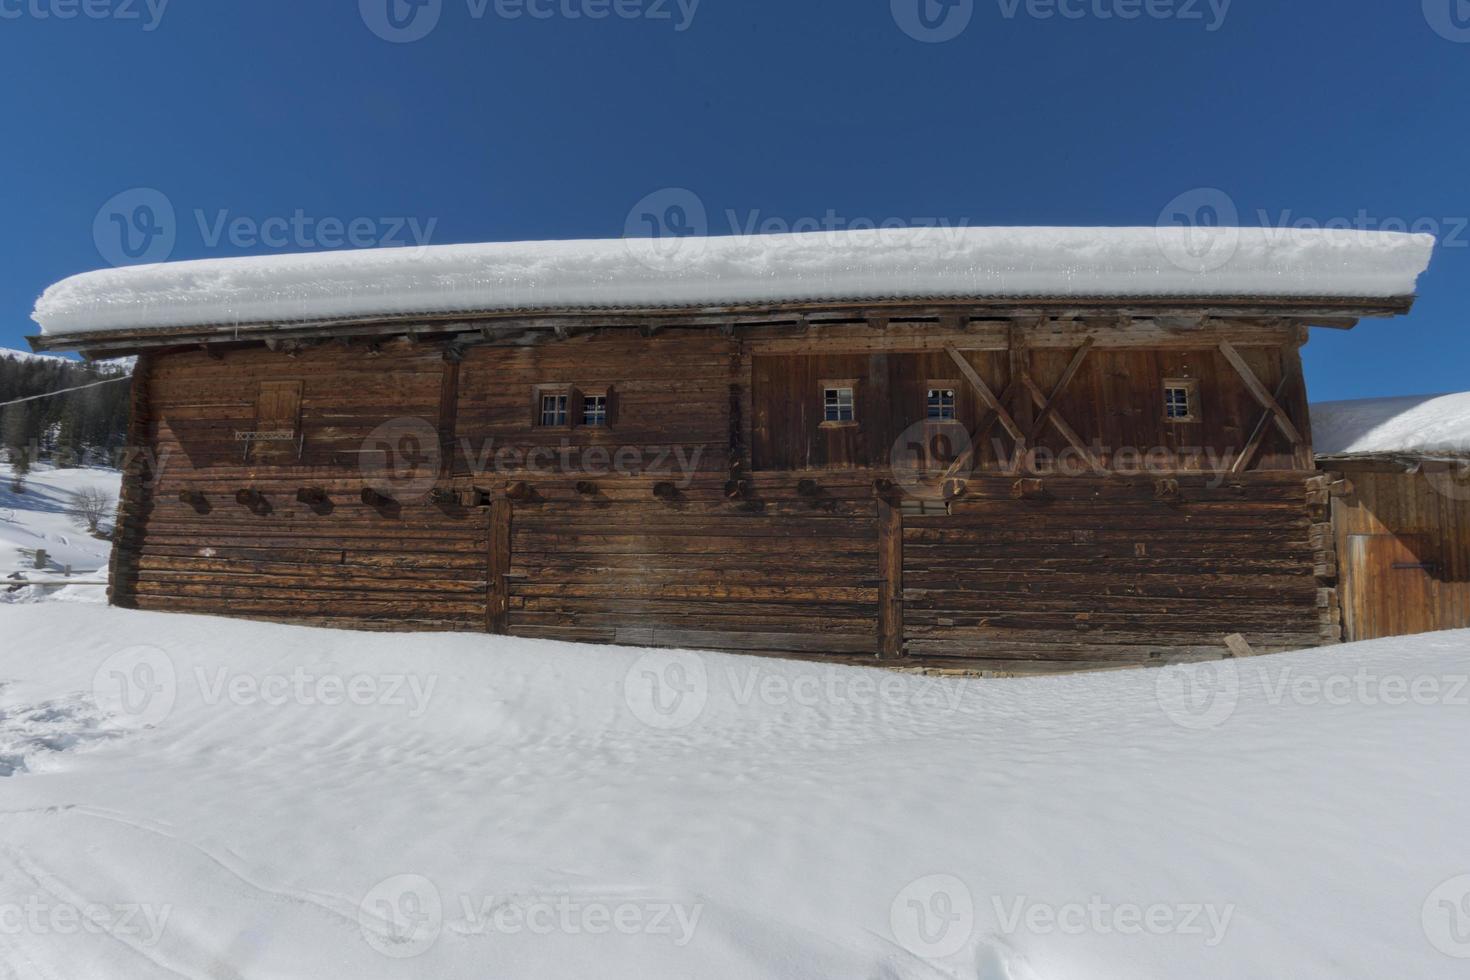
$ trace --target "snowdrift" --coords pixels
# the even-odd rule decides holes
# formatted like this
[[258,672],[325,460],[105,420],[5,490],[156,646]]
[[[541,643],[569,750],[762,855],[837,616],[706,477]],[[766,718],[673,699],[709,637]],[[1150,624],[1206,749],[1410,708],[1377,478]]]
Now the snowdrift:
[[473,636],[377,636],[80,606],[0,606],[0,960],[24,977],[231,977],[972,978],[1026,980],[1463,977],[1470,864],[1463,842],[1470,811],[1463,754],[1470,732],[1470,633],[1446,634],[1199,667],[1006,681],[942,679],[708,654],[587,647]]

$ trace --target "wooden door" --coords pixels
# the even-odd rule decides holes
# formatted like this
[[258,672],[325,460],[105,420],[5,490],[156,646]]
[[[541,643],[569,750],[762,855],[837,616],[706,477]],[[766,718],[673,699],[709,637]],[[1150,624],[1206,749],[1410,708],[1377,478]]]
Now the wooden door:
[[1353,641],[1420,634],[1438,629],[1434,600],[1434,563],[1429,554],[1427,537],[1419,535],[1355,534],[1348,537],[1345,614],[1348,641]]

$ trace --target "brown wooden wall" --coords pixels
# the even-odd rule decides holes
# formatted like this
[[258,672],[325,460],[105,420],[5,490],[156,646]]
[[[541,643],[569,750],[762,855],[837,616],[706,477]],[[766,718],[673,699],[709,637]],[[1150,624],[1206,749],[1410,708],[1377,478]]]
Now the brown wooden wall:
[[1011,661],[1041,659],[1095,666],[1154,662],[1190,653],[1208,657],[1225,635],[1240,632],[1261,652],[1306,648],[1337,640],[1335,597],[1318,579],[1322,499],[1300,475],[1253,475],[1219,484],[1205,477],[1180,478],[1180,499],[1159,500],[1153,480],[1081,478],[1052,481],[1043,500],[1014,499],[1009,480],[972,480],[964,499],[953,502],[946,512],[905,514],[903,533],[903,599],[907,650],[914,656]]
[[[494,452],[510,449],[515,457],[525,457],[534,450],[559,451],[564,442],[579,449],[641,449],[642,468],[655,464],[663,453],[670,468],[677,468],[676,451],[703,471],[723,472],[727,470],[729,387],[733,381],[730,341],[714,330],[678,331],[647,338],[630,329],[523,348],[487,347],[469,349],[459,370],[455,473],[468,476],[477,461],[492,459]],[[538,387],[564,385],[577,390],[611,390],[616,400],[616,423],[606,430],[576,426],[566,429],[533,427],[533,405]],[[561,457],[543,452],[544,468],[561,468]]]
[[[895,444],[910,427],[925,420],[928,382],[941,382],[956,389],[959,421],[972,433],[991,413],[945,352],[865,354],[756,355],[753,366],[754,464],[756,469],[887,466]],[[1057,411],[1109,466],[1121,452],[1163,453],[1167,467],[1203,468],[1190,460],[1197,450],[1213,449],[1223,458],[1244,448],[1263,410],[1219,350],[1094,350],[1058,398]],[[1241,355],[1266,387],[1276,392],[1289,368],[1300,370],[1295,347],[1240,347]],[[822,428],[822,380],[856,379],[857,426]],[[1190,379],[1199,383],[1200,422],[1166,422],[1163,398],[1164,379]],[[1041,389],[1050,392],[1067,368],[1074,351],[1062,349],[1028,350],[1022,363]],[[1293,446],[1274,426],[1268,432],[1250,469],[1271,471],[1301,468]],[[1013,374],[1007,352],[965,351],[962,355],[997,395],[1006,390]],[[998,427],[978,446],[980,470],[995,471],[1008,467],[1015,446]],[[1307,425],[1303,385],[1295,384],[1284,400],[1295,421]],[[1069,444],[1049,425],[1034,444],[1054,455],[1067,450]]]
[[1430,473],[1405,473],[1402,468],[1343,468],[1351,491],[1334,499],[1333,512],[1341,572],[1345,637],[1352,641],[1470,627],[1470,484],[1448,468],[1427,463]]
[[[422,503],[384,510],[362,502],[361,449],[374,429],[398,415],[437,418],[445,363],[439,351],[404,346],[378,354],[327,346],[292,358],[260,348],[232,351],[218,358],[196,351],[145,358],[136,382],[144,388],[148,422],[144,427],[157,476],[147,488],[126,488],[113,601],[138,607],[387,629],[480,629],[485,622],[486,516],[482,510]],[[233,434],[257,429],[258,386],[284,379],[303,381],[300,446],[269,444],[262,460]],[[299,489],[326,489],[331,505],[317,508],[296,500]],[[253,508],[236,502],[236,493],[249,487],[260,491],[266,504]],[[183,491],[203,495],[197,504],[179,499]]]
[[[1274,427],[1218,346],[1227,339],[1309,439],[1298,355],[1301,330],[1270,323],[1223,325],[1182,333],[1150,325],[1063,323],[1019,334],[1014,327],[865,322],[793,332],[790,328],[611,330],[518,346],[451,347],[439,342],[330,343],[285,353],[254,346],[161,353],[144,359],[135,382],[138,440],[157,455],[129,471],[112,594],[122,605],[366,628],[484,630],[534,637],[1009,669],[1042,669],[1220,656],[1224,634],[1242,632],[1263,651],[1335,640],[1336,595],[1323,586],[1321,501],[1303,452]],[[923,413],[927,381],[953,379],[967,429],[988,414],[947,350],[950,346],[1029,424],[1035,421],[1014,382],[1027,373],[1049,395],[1090,337],[1094,344],[1053,408],[1111,466],[1114,447],[1162,448],[1164,468],[1198,468],[1171,450],[1200,445],[1229,460],[1260,430],[1259,450],[1229,479],[1125,473],[1050,480],[1022,497],[989,438],[981,442],[979,469],[953,499],[883,487],[895,439]],[[546,385],[615,394],[615,424],[605,430],[537,426],[534,399]],[[859,426],[831,433],[816,427],[821,379],[860,379]],[[1163,423],[1162,378],[1198,379],[1205,422],[1180,426]],[[1042,426],[1032,448],[1066,449],[1060,428]]]

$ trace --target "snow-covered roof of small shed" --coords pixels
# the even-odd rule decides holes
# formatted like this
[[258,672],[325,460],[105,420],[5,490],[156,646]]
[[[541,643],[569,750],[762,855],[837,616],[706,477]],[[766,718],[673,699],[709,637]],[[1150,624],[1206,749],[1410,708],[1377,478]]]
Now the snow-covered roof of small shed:
[[445,245],[201,260],[110,269],[80,274],[49,287],[32,313],[46,335],[245,324],[295,323],[385,317],[555,310],[668,309],[859,301],[929,301],[997,298],[1311,297],[1410,298],[1435,246],[1432,236],[1343,230],[1150,228],[918,228],[749,236]]
[[1315,451],[1320,457],[1386,457],[1437,460],[1470,459],[1470,392],[1453,394],[1314,403],[1311,410]]

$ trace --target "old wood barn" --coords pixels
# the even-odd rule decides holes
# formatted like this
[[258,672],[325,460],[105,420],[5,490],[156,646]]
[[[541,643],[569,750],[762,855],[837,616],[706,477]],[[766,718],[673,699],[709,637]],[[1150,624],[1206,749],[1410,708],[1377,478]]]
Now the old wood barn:
[[1338,556],[1345,639],[1352,641],[1470,627],[1470,393],[1436,397],[1410,397],[1317,405],[1313,413],[1324,429],[1318,464],[1332,475],[1334,544]]
[[684,259],[621,242],[449,247],[415,257],[378,253],[234,260],[103,271],[58,284],[39,302],[37,349],[78,349],[92,358],[136,354],[131,436],[110,592],[119,606],[369,629],[472,631],[601,643],[701,648],[895,665],[1019,671],[1089,668],[1221,657],[1226,635],[1241,634],[1260,652],[1309,647],[1342,638],[1342,537],[1330,525],[1337,477],[1317,470],[1300,352],[1311,332],[1408,312],[1429,247],[1410,235],[1347,244],[1327,233],[1285,253],[1242,231],[1230,262],[1200,269],[1167,230],[1052,230],[1044,234],[973,229],[950,251],[878,235],[709,240]]

